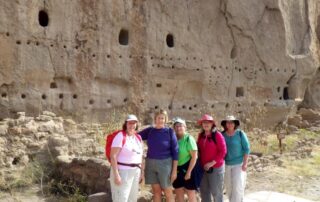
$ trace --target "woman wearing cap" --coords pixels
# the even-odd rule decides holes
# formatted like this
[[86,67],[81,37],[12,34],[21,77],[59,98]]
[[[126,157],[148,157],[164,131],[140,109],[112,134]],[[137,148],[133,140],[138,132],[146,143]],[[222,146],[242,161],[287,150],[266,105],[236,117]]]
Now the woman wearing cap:
[[184,202],[184,196],[185,190],[187,194],[189,202],[197,202],[196,195],[196,191],[198,187],[195,179],[197,176],[194,169],[197,159],[197,145],[195,139],[191,135],[186,132],[186,124],[184,120],[180,118],[175,118],[174,121],[173,127],[177,136],[179,148],[179,155],[177,173],[177,179],[173,183],[173,187],[175,188],[176,200],[178,202]]
[[214,120],[212,116],[205,114],[197,123],[202,126],[202,130],[198,137],[198,146],[200,158],[201,163],[205,171],[201,183],[200,188],[201,198],[203,202],[211,202],[212,200],[211,198],[212,196],[215,202],[223,202],[223,192],[224,170],[224,158],[226,154],[226,146],[224,138],[220,132],[216,129],[216,125]]
[[174,201],[173,197],[172,188],[172,182],[176,179],[177,175],[178,152],[178,148],[177,139],[174,131],[170,128],[165,126],[168,120],[167,112],[163,110],[159,110],[155,115],[154,120],[155,122],[155,126],[149,127],[138,133],[141,135],[142,139],[147,141],[148,148],[146,161],[145,172],[145,184],[151,184],[153,195],[153,202],[160,202],[161,200],[162,191],[163,191],[168,202]]
[[143,144],[140,136],[136,132],[138,125],[138,118],[134,115],[128,115],[124,124],[123,125],[123,130],[118,133],[114,138],[112,142],[110,155],[111,161],[111,167],[110,180],[112,196],[112,202],[118,202],[137,201],[139,181],[142,180],[143,174],[141,170],[142,159],[143,149]]
[[225,159],[226,165],[225,183],[226,187],[227,195],[230,202],[239,202],[243,201],[245,184],[246,178],[246,173],[248,158],[250,151],[250,147],[248,139],[246,134],[242,130],[238,129],[240,122],[233,116],[227,116],[226,119],[221,122],[222,127],[224,128],[223,135],[225,139],[228,151]]

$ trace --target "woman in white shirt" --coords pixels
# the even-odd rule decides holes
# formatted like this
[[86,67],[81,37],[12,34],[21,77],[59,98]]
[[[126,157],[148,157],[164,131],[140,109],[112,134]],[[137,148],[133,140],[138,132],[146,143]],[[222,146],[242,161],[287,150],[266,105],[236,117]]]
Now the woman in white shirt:
[[111,167],[110,180],[112,196],[112,202],[137,202],[138,193],[139,183],[142,179],[143,175],[141,167],[142,162],[143,148],[143,144],[140,136],[136,132],[138,124],[138,118],[134,115],[128,115],[127,119],[123,125],[123,130],[118,133],[114,138],[112,142],[111,151],[110,158],[111,156]]

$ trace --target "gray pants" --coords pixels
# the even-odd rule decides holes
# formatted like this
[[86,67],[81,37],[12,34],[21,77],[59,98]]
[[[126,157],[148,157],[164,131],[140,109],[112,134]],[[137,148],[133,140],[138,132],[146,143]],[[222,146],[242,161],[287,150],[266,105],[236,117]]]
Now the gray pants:
[[212,173],[209,173],[205,172],[201,181],[200,187],[201,201],[204,202],[212,202],[212,196],[214,200],[214,202],[223,202],[223,192],[224,172],[224,166],[219,167],[221,168],[214,168]]

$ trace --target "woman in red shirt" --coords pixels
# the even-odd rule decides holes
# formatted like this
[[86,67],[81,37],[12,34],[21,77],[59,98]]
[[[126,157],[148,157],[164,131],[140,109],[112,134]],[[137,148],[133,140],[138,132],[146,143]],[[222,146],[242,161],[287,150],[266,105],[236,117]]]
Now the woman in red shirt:
[[212,202],[212,196],[215,202],[223,202],[223,192],[224,170],[224,158],[227,151],[225,141],[223,135],[216,129],[216,125],[214,120],[212,116],[205,114],[197,123],[202,126],[202,130],[198,137],[198,146],[201,165],[202,165],[205,171],[200,185],[200,190],[202,202]]

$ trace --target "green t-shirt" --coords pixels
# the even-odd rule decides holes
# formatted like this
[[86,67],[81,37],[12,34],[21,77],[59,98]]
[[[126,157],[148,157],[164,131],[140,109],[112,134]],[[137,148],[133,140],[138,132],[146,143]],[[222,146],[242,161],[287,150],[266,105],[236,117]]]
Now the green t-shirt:
[[187,134],[186,134],[179,140],[178,141],[179,147],[179,151],[178,166],[180,166],[188,162],[191,158],[190,151],[197,151],[197,144],[195,140],[191,135]]

